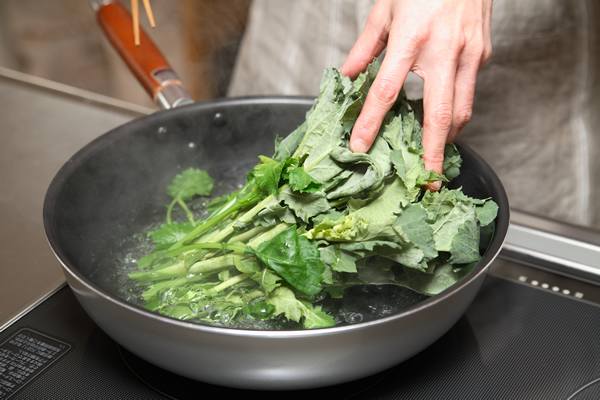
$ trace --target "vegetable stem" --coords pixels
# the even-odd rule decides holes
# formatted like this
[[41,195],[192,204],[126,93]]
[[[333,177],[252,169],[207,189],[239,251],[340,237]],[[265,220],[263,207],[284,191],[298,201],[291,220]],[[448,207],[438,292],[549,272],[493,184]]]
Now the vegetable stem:
[[143,280],[152,281],[184,276],[188,274],[188,272],[183,262],[179,262],[171,266],[156,270],[144,271],[129,274],[129,278],[136,280]]
[[244,274],[240,274],[235,276],[216,286],[212,288],[213,291],[218,292],[243,281],[249,278],[254,274],[252,273],[246,273]]
[[[216,225],[228,216],[244,207],[254,204],[260,200],[258,185],[255,185],[248,189],[248,185],[241,190],[239,195],[230,200],[214,212],[198,226],[183,238],[177,242],[168,249],[170,251],[175,250],[183,246],[187,242],[205,232],[212,227]],[[223,239],[215,240],[216,241],[220,241]],[[255,212],[260,212],[260,209]],[[233,232],[232,229],[229,234]]]
[[[215,257],[207,260],[198,261],[191,266],[187,272],[191,274],[195,274],[211,272],[222,270],[229,267],[234,265],[234,257],[240,257],[231,253],[227,255]],[[242,260],[246,260],[252,257],[245,257],[247,258],[242,258]]]
[[252,248],[255,248],[262,243],[272,239],[273,238],[293,225],[292,224],[286,223],[280,223],[270,230],[256,237],[248,242],[247,245]]
[[253,238],[266,231],[269,228],[262,226],[257,226],[253,228],[234,236],[230,239],[229,239],[228,243],[240,243],[238,242],[244,243]]
[[196,244],[186,245],[175,250],[169,251],[165,253],[165,257],[174,257],[183,253],[194,250],[208,249],[231,250],[237,254],[243,254],[247,247],[240,245],[221,243],[194,243]]
[[257,204],[243,215],[236,220],[232,222],[215,236],[211,241],[217,242],[221,242],[234,232],[234,224],[239,223],[243,225],[251,221],[253,217],[257,215],[268,203],[272,201],[275,197],[274,195],[270,195]]

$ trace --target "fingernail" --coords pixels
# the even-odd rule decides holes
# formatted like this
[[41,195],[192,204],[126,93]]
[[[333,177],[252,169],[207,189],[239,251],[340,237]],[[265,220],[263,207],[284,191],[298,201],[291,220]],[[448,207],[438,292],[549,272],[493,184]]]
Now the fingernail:
[[361,139],[357,139],[350,144],[350,148],[353,152],[358,153],[366,153],[368,149],[368,147],[366,143],[362,140]]
[[439,191],[439,190],[441,187],[441,181],[438,181],[430,183],[429,182],[428,186],[430,190],[430,191],[435,192]]

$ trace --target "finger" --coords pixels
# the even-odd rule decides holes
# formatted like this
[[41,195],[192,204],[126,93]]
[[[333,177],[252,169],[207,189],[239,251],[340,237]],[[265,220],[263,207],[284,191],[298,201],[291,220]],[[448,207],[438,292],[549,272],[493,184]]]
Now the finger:
[[483,6],[483,32],[484,50],[480,62],[479,71],[482,69],[490,58],[492,53],[491,34],[492,3],[492,0],[485,0]]
[[476,83],[476,78],[479,66],[479,57],[472,60],[459,62],[454,83],[454,93],[452,117],[452,122],[450,130],[447,137],[447,142],[454,142],[457,138],[462,130],[471,119],[473,110],[473,105]]
[[448,142],[454,142],[462,130],[470,120],[472,116],[477,74],[483,67],[491,55],[490,27],[491,19],[491,3],[484,1],[481,11],[480,9],[482,29],[477,31],[466,43],[463,51],[459,57],[455,80],[454,90],[453,117],[452,126],[447,139]]
[[407,52],[397,51],[390,45],[386,56],[374,81],[367,95],[365,102],[358,118],[354,126],[350,140],[350,148],[353,152],[364,153],[370,148],[377,135],[382,122],[386,114],[395,102],[413,62],[412,58],[406,58],[402,55]]
[[354,79],[362,72],[366,70],[367,66],[372,62],[375,57],[378,57],[385,48],[388,40],[388,34],[391,21],[391,17],[384,7],[378,7],[379,3],[373,7],[364,28],[340,70],[341,74]]
[[[456,63],[449,59],[445,65],[441,65],[433,71],[429,71],[425,76],[424,89],[424,113],[423,138],[422,140],[424,151],[423,157],[426,169],[432,169],[439,173],[443,172],[444,149],[452,126],[453,116],[453,107],[456,69]],[[440,183],[430,185],[431,189],[436,190],[440,187]]]

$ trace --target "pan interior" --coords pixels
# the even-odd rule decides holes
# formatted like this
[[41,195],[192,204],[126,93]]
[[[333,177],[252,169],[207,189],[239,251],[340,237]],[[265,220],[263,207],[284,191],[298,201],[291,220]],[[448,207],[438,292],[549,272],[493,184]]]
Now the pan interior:
[[[301,99],[264,99],[233,100],[193,105],[159,113],[133,121],[106,134],[84,148],[64,166],[49,189],[44,213],[50,242],[66,266],[107,293],[142,306],[138,289],[127,277],[127,268],[134,265],[137,258],[150,250],[145,234],[164,221],[165,207],[170,201],[165,192],[166,187],[176,174],[190,167],[205,169],[215,180],[214,197],[228,193],[243,184],[246,172],[258,163],[258,155],[273,155],[275,137],[284,137],[301,124],[312,101]],[[396,286],[380,287],[355,287],[342,303],[334,301],[325,306],[339,309],[341,313],[336,317],[348,323],[360,322],[393,314],[422,301],[426,297]],[[508,208],[501,185],[489,167],[467,147],[459,146],[463,159],[461,174],[452,185],[461,188],[470,196],[481,198],[493,197],[502,210]],[[509,219],[499,216],[496,232],[490,243],[496,253],[506,232]],[[208,199],[199,199],[192,205],[200,211]],[[385,302],[394,298],[394,306]],[[483,265],[491,261],[484,256]]]

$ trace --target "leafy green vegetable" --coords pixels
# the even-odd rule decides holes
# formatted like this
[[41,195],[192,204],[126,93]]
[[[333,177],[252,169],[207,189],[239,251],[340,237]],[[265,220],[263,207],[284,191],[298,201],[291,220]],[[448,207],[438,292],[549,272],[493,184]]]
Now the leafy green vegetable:
[[[462,158],[453,144],[446,145],[443,175],[424,168],[421,124],[422,102],[408,100],[403,90],[386,117],[371,149],[365,155],[351,152],[348,146],[350,134],[379,67],[376,60],[353,82],[333,68],[324,72],[319,94],[301,126],[284,139],[277,138],[274,157],[259,156],[260,162],[246,175],[246,184],[238,191],[213,199],[207,207],[211,215],[197,223],[185,203],[197,195],[208,195],[214,184],[205,172],[195,169],[186,170],[175,178],[166,191],[174,199],[167,211],[167,223],[148,234],[155,246],[154,251],[139,260],[137,270],[128,275],[144,287],[142,296],[148,309],[176,318],[228,326],[244,326],[253,321],[274,321],[310,328],[332,327],[338,322],[317,303],[326,293],[333,298],[343,297],[345,288],[357,285],[384,284],[399,285],[430,296],[442,292],[466,275],[480,259],[481,236],[489,240],[489,229],[480,229],[493,223],[499,207],[490,199],[473,199],[458,190],[447,189],[447,183],[459,174]],[[189,223],[172,223],[170,212],[177,203],[188,215]],[[423,186],[436,181],[443,181],[443,188],[435,193],[424,191]]]
[[308,329],[327,327],[334,325],[334,318],[322,311],[321,307],[314,308],[310,305],[297,299],[292,290],[286,287],[277,287],[267,298],[267,303],[274,306],[276,314],[284,314],[288,319],[299,322],[304,316],[304,327]]
[[291,189],[303,193],[312,193],[320,191],[322,188],[322,184],[305,172],[303,167],[298,167],[289,172],[289,184]]
[[167,194],[174,198],[168,208],[167,215],[167,224],[172,224],[171,217],[172,210],[175,204],[179,204],[186,213],[193,226],[195,224],[193,214],[184,202],[191,200],[195,195],[204,196],[209,196],[214,186],[214,181],[206,171],[195,168],[189,168],[176,176],[167,188]]
[[191,200],[196,195],[209,196],[214,185],[214,181],[206,171],[195,168],[189,168],[176,176],[167,188],[167,194],[173,197],[178,197],[185,201]]
[[167,248],[171,245],[177,242],[187,235],[192,230],[194,226],[190,222],[186,223],[174,223],[163,225],[158,229],[154,231],[148,233],[148,236],[152,238],[155,244],[155,251]]
[[261,261],[274,271],[293,287],[308,295],[315,295],[323,289],[319,283],[322,279],[322,275],[324,266],[320,259],[317,244],[298,234],[296,225],[294,225],[267,242],[263,242],[254,252]]

